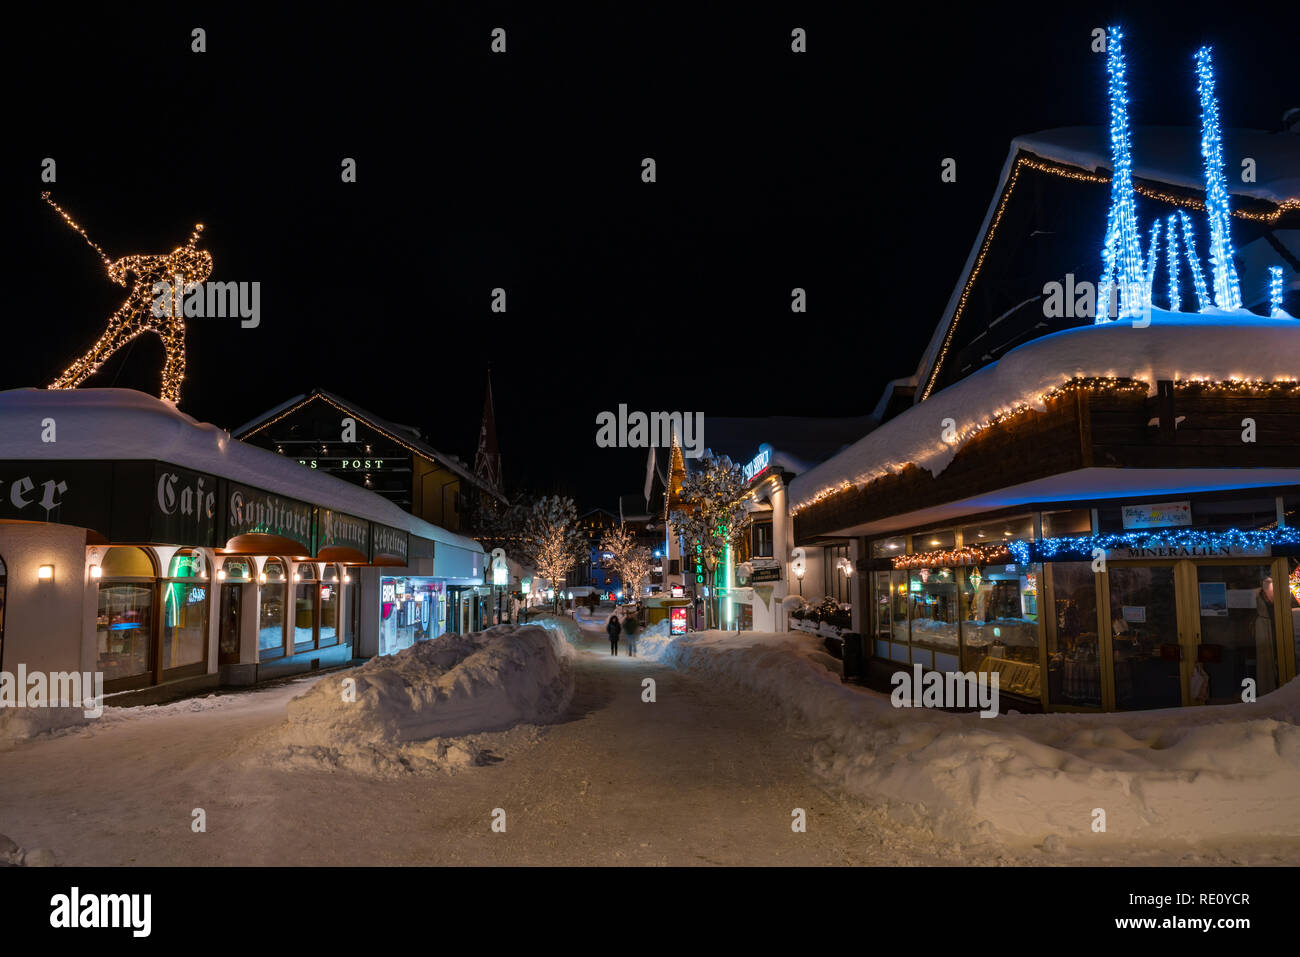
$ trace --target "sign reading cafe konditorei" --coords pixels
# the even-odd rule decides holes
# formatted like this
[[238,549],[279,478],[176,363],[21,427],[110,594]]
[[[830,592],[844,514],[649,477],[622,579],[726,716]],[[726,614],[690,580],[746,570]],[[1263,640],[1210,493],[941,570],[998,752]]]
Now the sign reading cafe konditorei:
[[216,530],[219,496],[216,478],[163,463],[155,463],[152,528],[154,540],[162,542],[192,543],[198,545],[212,544]]
[[311,554],[314,510],[312,505],[241,484],[230,482],[228,486],[227,499],[226,537],[231,538],[243,534],[264,534],[277,536],[300,544],[304,555]]

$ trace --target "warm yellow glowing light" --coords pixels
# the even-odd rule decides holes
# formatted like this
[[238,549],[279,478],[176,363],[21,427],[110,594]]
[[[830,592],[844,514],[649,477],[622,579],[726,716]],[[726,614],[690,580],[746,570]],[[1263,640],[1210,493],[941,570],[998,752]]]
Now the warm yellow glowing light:
[[[187,243],[168,254],[125,256],[113,262],[89,237],[83,228],[45,192],[41,197],[99,254],[111,280],[126,288],[128,273],[135,276],[129,296],[109,319],[107,327],[90,349],[65,370],[48,388],[55,389],[74,389],[97,371],[103,362],[142,333],[155,332],[163,341],[165,355],[160,398],[173,403],[178,403],[185,369],[185,328],[181,305],[184,295],[210,276],[212,265],[211,253],[196,248],[203,226],[197,223]],[[160,315],[154,316],[155,286],[164,282],[173,290]]]

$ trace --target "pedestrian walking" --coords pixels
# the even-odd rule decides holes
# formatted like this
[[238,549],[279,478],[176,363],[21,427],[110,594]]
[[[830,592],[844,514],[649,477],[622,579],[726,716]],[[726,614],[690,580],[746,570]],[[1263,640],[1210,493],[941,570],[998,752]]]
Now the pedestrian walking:
[[621,627],[617,612],[611,614],[611,616],[607,625],[607,629],[610,639],[612,656],[617,656],[619,639],[621,631]]
[[628,617],[624,624],[623,628],[626,641],[628,656],[635,657],[635,644],[637,635],[639,631],[639,623],[637,618],[634,613]]

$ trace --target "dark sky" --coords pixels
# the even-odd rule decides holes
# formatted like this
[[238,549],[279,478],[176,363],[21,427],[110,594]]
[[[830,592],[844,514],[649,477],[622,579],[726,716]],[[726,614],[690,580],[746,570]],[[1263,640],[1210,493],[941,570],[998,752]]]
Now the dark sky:
[[[602,3],[563,15],[469,3],[374,17],[361,6],[307,8],[292,21],[177,11],[149,21],[121,14],[91,22],[65,9],[10,27],[3,42],[8,111],[3,192],[9,310],[0,362],[0,388],[46,384],[92,341],[122,297],[93,253],[38,198],[46,187],[112,256],[171,250],[202,220],[217,279],[262,282],[261,327],[246,331],[234,320],[191,321],[183,411],[229,429],[313,385],[335,391],[392,420],[421,425],[435,445],[471,460],[490,361],[507,483],[574,494],[588,507],[640,489],[645,453],[595,448],[595,414],[607,409],[703,411],[707,415],[854,415],[870,411],[887,380],[913,372],[978,230],[1012,137],[1025,131],[1106,121],[1103,57],[1089,51],[1090,30],[1110,20],[1109,7],[990,6],[958,15],[930,4],[821,14],[793,4],[786,13]],[[1215,43],[1225,123],[1276,130],[1284,108],[1300,103],[1294,49],[1300,18],[1276,8],[1220,4],[1137,13],[1124,9],[1135,123],[1195,124],[1191,54],[1202,41]],[[145,337],[89,384],[157,388],[160,346]],[[58,182],[47,188],[38,177],[44,156],[57,159]],[[791,317],[790,289],[807,289],[808,315]],[[508,54],[488,52],[492,27],[508,29]],[[189,29],[206,27],[209,53],[190,53]],[[807,29],[809,53],[790,53],[790,29]],[[341,158],[357,158],[358,183],[340,183]],[[940,183],[939,162],[957,158],[958,183]],[[490,313],[490,291],[507,289],[508,314]],[[640,161],[657,160],[658,183],[642,184]]]

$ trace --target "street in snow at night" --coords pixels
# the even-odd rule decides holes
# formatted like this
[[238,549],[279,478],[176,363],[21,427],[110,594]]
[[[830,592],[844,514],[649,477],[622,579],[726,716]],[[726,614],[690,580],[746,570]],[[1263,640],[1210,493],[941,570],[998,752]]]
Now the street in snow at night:
[[[16,106],[8,182],[13,320],[0,355],[0,870],[15,921],[42,933],[185,940],[196,928],[185,902],[235,884],[277,902],[284,866],[302,897],[347,900],[346,929],[368,899],[401,900],[412,868],[489,868],[512,901],[516,867],[625,867],[618,908],[671,891],[724,909],[748,891],[659,882],[651,868],[798,867],[800,919],[853,919],[905,931],[968,899],[972,868],[999,867],[999,893],[978,896],[989,923],[1083,939],[1157,928],[1234,935],[1278,925],[1300,851],[1300,103],[1293,13],[1023,11],[1011,7],[877,22],[845,13],[607,13],[449,10],[257,19],[168,12],[145,37],[91,18],[58,29],[41,13],[14,63],[62,63],[45,96]],[[194,134],[179,145],[137,139],[121,125],[159,114]],[[873,867],[868,885],[814,884],[826,867]],[[247,916],[250,935],[278,930],[280,906]],[[336,928],[313,917],[302,941]]]

